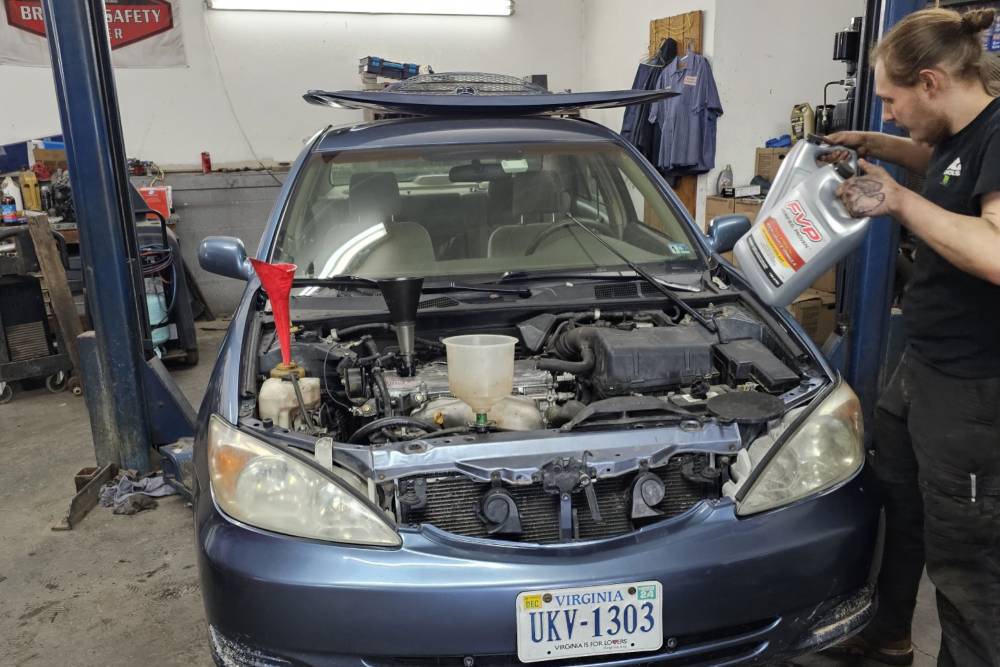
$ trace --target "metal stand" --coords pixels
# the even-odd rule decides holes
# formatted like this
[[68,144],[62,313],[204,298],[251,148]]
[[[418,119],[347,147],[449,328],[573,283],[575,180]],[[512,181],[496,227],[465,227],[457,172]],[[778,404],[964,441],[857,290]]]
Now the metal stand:
[[48,39],[78,222],[84,272],[96,335],[89,359],[81,359],[81,366],[90,372],[83,377],[98,459],[109,458],[122,467],[149,472],[153,431],[144,380],[146,360],[142,338],[148,322],[138,256],[125,153],[112,69],[103,0],[43,0]]
[[[841,292],[844,296],[842,315],[846,323],[846,332],[840,345],[833,345],[824,349],[838,366],[861,400],[866,421],[872,421],[876,403],[885,379],[889,333],[889,321],[899,233],[897,224],[890,218],[884,217],[872,221],[871,228],[863,244],[848,260]],[[873,43],[906,15],[927,6],[920,0],[868,0],[862,31],[861,57],[858,69],[859,85],[853,126],[859,130],[888,131],[882,121],[882,105],[873,92],[873,79],[868,54]],[[900,168],[884,165],[897,180],[902,176]],[[872,429],[867,429],[865,438],[870,440]]]

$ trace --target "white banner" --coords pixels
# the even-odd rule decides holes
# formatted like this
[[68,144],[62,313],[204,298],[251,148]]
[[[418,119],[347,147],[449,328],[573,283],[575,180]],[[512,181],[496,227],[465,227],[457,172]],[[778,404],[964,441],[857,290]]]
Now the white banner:
[[[106,0],[106,14],[113,66],[129,68],[183,67],[187,65],[182,35],[180,16],[180,0]],[[1,0],[4,9],[0,16],[0,65],[10,65],[47,67],[51,65],[49,48],[46,42],[41,0]]]

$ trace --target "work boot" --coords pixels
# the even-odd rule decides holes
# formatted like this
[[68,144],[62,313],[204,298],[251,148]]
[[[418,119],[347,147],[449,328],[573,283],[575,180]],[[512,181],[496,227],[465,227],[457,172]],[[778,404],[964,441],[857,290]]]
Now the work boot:
[[871,640],[859,634],[852,637],[823,651],[822,654],[835,658],[860,657],[886,665],[901,666],[913,665],[914,655],[912,642],[909,638],[895,641]]

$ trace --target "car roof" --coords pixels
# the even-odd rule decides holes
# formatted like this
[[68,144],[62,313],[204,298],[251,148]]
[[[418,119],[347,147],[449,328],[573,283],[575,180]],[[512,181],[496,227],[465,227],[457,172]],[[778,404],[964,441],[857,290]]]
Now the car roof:
[[353,126],[327,129],[314,145],[313,152],[353,150],[378,150],[433,146],[504,143],[559,143],[563,142],[582,143],[619,142],[618,135],[601,125],[585,120],[540,116],[501,116],[497,117],[419,117],[382,120]]

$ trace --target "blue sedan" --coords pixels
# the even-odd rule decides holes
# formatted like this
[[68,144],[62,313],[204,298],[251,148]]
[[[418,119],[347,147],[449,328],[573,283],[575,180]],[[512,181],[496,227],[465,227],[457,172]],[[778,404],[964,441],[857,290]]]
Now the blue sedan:
[[718,218],[704,236],[651,165],[613,131],[571,116],[575,109],[642,102],[668,91],[551,94],[514,79],[431,75],[379,93],[311,91],[309,102],[374,110],[389,117],[353,127],[324,129],[311,139],[288,176],[254,260],[236,238],[210,237],[199,250],[205,269],[249,282],[223,345],[201,412],[195,448],[196,538],[213,655],[218,665],[413,666],[579,665],[760,665],[821,649],[861,629],[872,615],[882,526],[880,507],[864,477],[863,431],[858,400],[786,311],[765,306],[722,255],[750,226],[745,217]]

